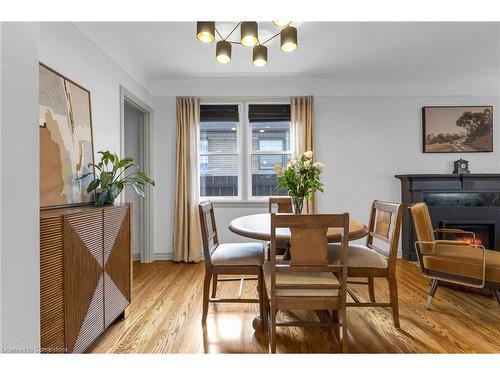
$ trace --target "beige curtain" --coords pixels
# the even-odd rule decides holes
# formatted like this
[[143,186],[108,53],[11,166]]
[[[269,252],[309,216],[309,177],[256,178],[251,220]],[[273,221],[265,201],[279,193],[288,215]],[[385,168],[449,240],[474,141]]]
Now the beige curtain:
[[[313,96],[304,96],[302,97],[291,97],[291,122],[292,138],[294,142],[294,151],[297,155],[309,151],[314,151],[313,132]],[[309,213],[315,213],[315,197],[310,201],[304,202],[304,212]]]
[[174,216],[173,261],[196,262],[200,261],[201,249],[202,249],[200,227],[198,210],[199,196],[198,163],[198,129],[200,106],[199,98],[191,97],[176,97],[177,126],[176,151],[176,199]]

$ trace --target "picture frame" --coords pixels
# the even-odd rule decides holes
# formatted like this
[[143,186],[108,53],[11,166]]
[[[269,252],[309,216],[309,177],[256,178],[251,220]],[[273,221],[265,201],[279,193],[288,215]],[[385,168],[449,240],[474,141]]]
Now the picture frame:
[[489,105],[479,106],[426,106],[422,107],[422,153],[466,153],[493,152],[493,106]]
[[88,163],[94,163],[94,151],[91,102],[91,94],[89,90],[43,63],[39,61],[39,113],[40,145],[40,210],[95,204],[96,198],[95,193],[86,193],[87,185],[95,178],[95,172],[88,167]]

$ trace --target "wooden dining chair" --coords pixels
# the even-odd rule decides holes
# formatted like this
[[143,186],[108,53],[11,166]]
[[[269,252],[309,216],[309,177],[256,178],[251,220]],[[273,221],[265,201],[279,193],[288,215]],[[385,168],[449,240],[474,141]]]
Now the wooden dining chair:
[[[270,348],[271,353],[276,353],[276,326],[306,326],[317,325],[330,327],[338,340],[341,351],[346,353],[348,349],[346,309],[347,249],[349,230],[349,214],[339,214],[292,215],[288,214],[271,214],[271,261],[264,265],[266,291],[265,295],[266,301],[265,310],[268,321]],[[319,321],[276,321],[277,312],[281,310],[311,310],[318,313]],[[327,248],[328,244],[327,233],[328,228],[340,228],[342,232],[340,258],[334,262],[329,262]],[[291,231],[290,242],[290,260],[284,260],[276,257],[276,248],[279,243],[276,233],[278,228],[287,228]]]
[[[347,261],[348,267],[348,277],[365,278],[367,281],[360,281],[348,280],[348,284],[360,284],[368,286],[370,302],[361,302],[352,289],[348,288],[348,293],[354,302],[347,303],[347,307],[390,307],[392,311],[393,323],[396,328],[400,328],[396,271],[397,254],[402,217],[402,204],[386,202],[375,200],[371,208],[366,245],[349,244]],[[385,278],[388,284],[389,292],[389,302],[376,302],[374,283],[374,278]],[[333,259],[339,259],[340,246],[332,243],[329,247],[329,256]]]
[[[292,198],[290,197],[269,197],[268,205],[269,207],[269,213],[293,213],[293,207]],[[276,210],[273,209],[276,208]]]
[[[294,212],[293,208],[292,197],[269,197],[268,208],[269,206],[269,213],[292,213]],[[289,245],[288,241],[280,241],[277,247],[276,252],[277,255],[286,255],[289,249]],[[267,242],[267,259],[270,260],[270,242]]]
[[[260,316],[264,317],[263,302],[263,274],[262,265],[264,261],[264,251],[263,244],[258,242],[240,243],[219,243],[215,217],[213,206],[211,202],[199,203],[199,210],[205,267],[205,273],[203,293],[203,304],[202,323],[206,322],[209,303],[259,303]],[[217,286],[218,281],[240,281],[239,298],[216,298]],[[257,280],[257,290],[259,298],[255,299],[242,298],[243,284],[245,280]],[[218,275],[237,275],[238,277],[218,279]],[[212,285],[212,293],[209,297],[211,283]]]

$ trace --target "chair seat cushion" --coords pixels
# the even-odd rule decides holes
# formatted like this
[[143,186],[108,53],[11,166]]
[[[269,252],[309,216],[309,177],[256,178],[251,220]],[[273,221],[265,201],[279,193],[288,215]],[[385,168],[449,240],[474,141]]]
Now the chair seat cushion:
[[262,243],[256,242],[250,243],[229,243],[219,244],[211,256],[211,261],[214,266],[261,266],[264,261],[264,247]]
[[[310,285],[338,286],[339,284],[338,280],[332,273],[320,272],[276,272],[276,285],[285,285],[293,287],[295,285],[299,286]],[[301,287],[301,289],[276,289],[276,296],[281,297],[338,297],[339,289],[320,289],[316,288],[308,289]],[[263,266],[266,287],[269,297],[271,294],[271,263],[269,262]]]
[[[347,263],[349,268],[380,268],[384,269],[388,267],[388,263],[386,257],[379,253],[365,246],[361,245],[350,244],[348,247],[347,256]],[[328,259],[332,262],[340,262],[340,244],[328,244]]]
[[[456,250],[456,256],[450,256],[451,253],[447,252],[446,255],[424,255],[423,260],[424,266],[428,269],[437,272],[477,279],[482,279],[482,250],[471,247],[462,246],[458,246]],[[491,282],[500,283],[500,252],[490,250],[486,250],[486,280]],[[468,252],[469,257],[465,257]]]

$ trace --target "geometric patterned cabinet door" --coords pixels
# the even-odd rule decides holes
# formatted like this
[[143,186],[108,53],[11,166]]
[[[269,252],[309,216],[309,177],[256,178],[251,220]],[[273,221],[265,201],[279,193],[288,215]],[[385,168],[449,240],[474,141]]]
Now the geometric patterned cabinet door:
[[123,206],[109,207],[104,212],[104,297],[105,304],[104,308],[105,324],[105,329],[119,316],[130,303],[131,299],[131,257],[130,246],[131,242],[130,221],[130,209],[128,205]]
[[91,206],[75,207],[40,211],[40,291],[41,339],[42,352],[62,352],[77,353],[84,352],[97,337],[122,313],[131,302],[131,263],[130,204],[100,207]]
[[64,267],[63,262],[64,258],[63,231],[63,218],[60,216],[47,217],[40,220],[40,323],[41,329],[40,335],[41,351],[46,353],[65,352],[66,348],[64,332],[65,332],[64,305],[64,288],[63,281]]
[[103,255],[103,210],[92,211],[65,216],[64,224],[65,262],[65,311],[66,343],[67,351],[71,353],[82,353],[104,330],[104,298]]

